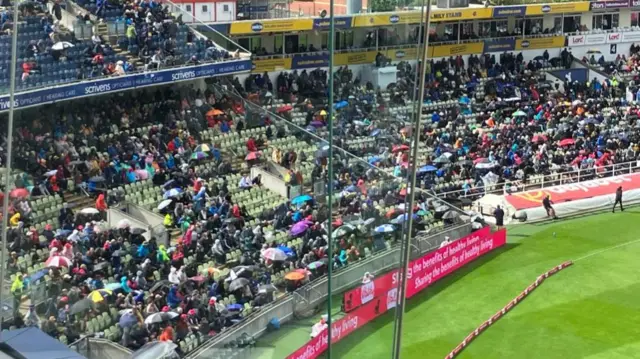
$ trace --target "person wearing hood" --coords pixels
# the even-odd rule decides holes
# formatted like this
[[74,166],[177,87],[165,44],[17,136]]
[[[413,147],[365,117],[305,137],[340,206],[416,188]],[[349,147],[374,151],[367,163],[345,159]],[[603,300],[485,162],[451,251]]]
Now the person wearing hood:
[[10,221],[10,225],[13,227],[17,227],[19,222],[20,222],[21,214],[18,212],[16,212],[12,217],[11,215]]
[[69,259],[69,260],[73,260],[74,256],[73,247],[71,244],[72,243],[66,243],[64,246],[62,251],[60,255],[61,255]]
[[128,280],[126,276],[122,276],[120,284],[121,284],[121,289],[127,294],[132,292],[132,290],[128,284]]
[[106,212],[107,208],[108,208],[105,200],[105,196],[104,193],[100,193],[96,200],[96,209],[101,212]]
[[159,245],[158,249],[157,258],[156,258],[159,263],[169,263],[170,261],[170,257],[169,257],[165,247],[164,245]]
[[41,321],[36,311],[35,307],[32,303],[29,307],[28,311],[24,318],[24,322],[26,327],[37,327],[39,328],[41,324]]
[[137,287],[137,288],[142,290],[146,289],[147,285],[148,284],[146,279],[144,276],[142,271],[138,271],[136,275],[136,279],[135,280]]
[[182,301],[182,299],[177,290],[178,286],[177,285],[173,285],[169,290],[169,292],[167,296],[167,302],[168,306],[172,308],[176,308]]
[[149,242],[145,241],[138,247],[137,252],[137,256],[140,258],[145,258],[149,256],[150,252],[148,247],[148,243]]
[[116,76],[121,76],[125,75],[124,64],[125,63],[121,60],[120,60],[116,62],[116,64],[115,69],[113,75]]
[[177,270],[175,267],[171,267],[170,272],[170,273],[168,276],[168,280],[172,283],[178,285],[180,284],[180,278]]

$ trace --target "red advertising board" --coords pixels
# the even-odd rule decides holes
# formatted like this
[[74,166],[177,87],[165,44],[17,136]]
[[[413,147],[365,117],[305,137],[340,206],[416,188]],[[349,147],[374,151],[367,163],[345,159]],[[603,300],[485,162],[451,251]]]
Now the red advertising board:
[[559,203],[606,195],[614,194],[617,187],[622,186],[624,190],[636,189],[640,188],[640,173],[634,173],[619,176],[603,178],[589,181],[559,185],[537,190],[533,190],[507,195],[504,198],[517,210],[539,207],[542,205],[543,198],[548,195],[554,203]]
[[[477,258],[495,249],[500,247],[506,243],[506,229],[491,234],[489,228],[486,227],[480,230],[453,242],[448,245],[411,262],[409,266],[407,289],[407,298],[409,298],[444,276],[453,272]],[[396,306],[398,298],[396,287],[392,285],[385,290],[378,290],[374,289],[374,293],[382,294],[358,305],[353,311],[332,324],[332,343],[336,343],[370,321]],[[286,359],[314,359],[318,357],[328,348],[328,335],[326,330],[289,355]]]
[[[469,243],[483,242],[493,239],[488,226],[471,234],[453,242],[447,246],[427,254],[423,257],[410,262],[408,270],[408,284],[407,289],[408,297],[412,296],[416,289],[411,290],[409,289],[415,286],[416,279],[419,283],[421,289],[430,283],[456,270],[456,269],[490,250],[490,248],[484,248],[482,253],[478,252],[476,256],[470,256],[461,261],[458,257],[447,258],[448,253],[459,253]],[[345,312],[349,312],[361,305],[384,294],[389,290],[397,287],[400,274],[399,270],[394,270],[354,289],[345,293],[344,298],[344,308]],[[453,260],[457,260],[458,265],[454,265],[449,262]],[[437,274],[437,278],[433,277]]]

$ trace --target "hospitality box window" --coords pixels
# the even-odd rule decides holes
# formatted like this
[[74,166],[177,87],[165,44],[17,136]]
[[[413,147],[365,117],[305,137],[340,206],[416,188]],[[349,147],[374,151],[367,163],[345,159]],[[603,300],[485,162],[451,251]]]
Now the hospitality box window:
[[592,20],[592,29],[610,30],[619,26],[619,12],[614,13],[594,14]]
[[542,16],[537,18],[517,19],[516,24],[515,33],[521,34],[523,30],[523,23],[524,25],[524,35],[534,35],[543,33],[544,30],[543,25],[543,20]]
[[640,12],[633,12],[631,15],[631,26],[640,26]]
[[508,24],[507,20],[499,20],[495,21],[485,21],[480,23],[478,36],[483,37],[495,37],[505,33],[507,28]]

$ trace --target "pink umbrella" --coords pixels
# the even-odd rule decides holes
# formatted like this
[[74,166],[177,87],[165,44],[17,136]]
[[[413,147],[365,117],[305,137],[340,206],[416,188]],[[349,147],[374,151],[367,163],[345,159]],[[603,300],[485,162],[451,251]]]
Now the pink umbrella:
[[473,162],[474,165],[480,163],[484,162],[488,162],[487,158],[476,158]]
[[564,139],[558,142],[558,145],[561,146],[569,146],[575,144],[575,140],[570,138],[566,139]]
[[534,135],[532,138],[532,142],[542,142],[547,141],[547,137],[544,135]]
[[255,151],[254,152],[250,152],[246,157],[245,160],[249,161],[250,160],[256,160],[259,156],[259,152]]
[[139,179],[144,180],[148,179],[149,175],[149,174],[146,170],[140,169],[135,171],[136,175]]
[[71,260],[64,256],[58,255],[51,257],[45,262],[46,267],[70,267],[71,263]]
[[27,197],[29,196],[29,192],[27,189],[23,188],[16,188],[10,192],[10,197],[13,198],[22,198]]

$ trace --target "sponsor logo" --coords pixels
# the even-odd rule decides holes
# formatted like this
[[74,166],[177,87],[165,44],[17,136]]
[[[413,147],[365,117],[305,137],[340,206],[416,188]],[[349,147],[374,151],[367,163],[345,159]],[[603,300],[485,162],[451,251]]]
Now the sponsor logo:
[[551,9],[552,9],[550,5],[544,5],[541,7],[541,11],[544,13],[547,13],[551,11]]
[[108,84],[94,85],[93,85],[85,87],[85,94],[91,94],[104,92],[112,90],[111,89],[111,85],[107,83]]
[[264,25],[262,23],[256,22],[251,25],[251,30],[255,32],[259,32],[263,30],[264,29]]
[[530,42],[527,40],[525,40],[521,42],[521,46],[522,48],[526,48],[530,46]]
[[196,75],[195,71],[189,71],[187,72],[183,72],[172,74],[172,81],[182,80],[191,79],[196,77]]
[[621,40],[621,34],[619,33],[609,33],[608,36],[607,40],[610,42],[616,42]]
[[361,303],[366,303],[372,300],[375,296],[375,283],[374,281],[370,281],[370,282],[363,284],[361,288]]
[[389,310],[397,306],[398,300],[398,292],[397,288],[393,288],[387,292],[387,303],[386,301],[387,306],[387,310]]
[[395,57],[397,58],[401,58],[405,57],[405,52],[401,50],[399,50],[395,52]]
[[399,22],[400,18],[400,16],[396,15],[391,15],[389,19],[389,20],[391,23],[395,23]]
[[571,37],[571,42],[573,45],[584,44],[585,40],[585,37],[583,36],[573,36],[575,37]]

